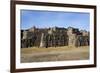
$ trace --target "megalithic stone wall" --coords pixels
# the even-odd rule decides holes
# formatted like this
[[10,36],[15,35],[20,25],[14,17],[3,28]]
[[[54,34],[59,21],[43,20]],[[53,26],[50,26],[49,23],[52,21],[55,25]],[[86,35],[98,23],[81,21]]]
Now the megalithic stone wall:
[[43,32],[42,34],[40,43],[40,47],[45,47],[46,43],[45,44],[44,36],[45,36]]
[[76,35],[74,34],[70,34],[72,35],[67,35],[69,36],[68,45],[71,46],[75,46],[76,44]]
[[36,47],[47,47],[45,48],[50,47],[65,46],[77,46],[75,47],[84,46],[89,46],[89,32],[85,31],[79,31],[79,29],[73,28],[72,27],[66,28],[57,28],[59,27],[53,28],[45,28],[39,29],[41,28],[35,28],[34,26],[33,30],[34,28],[34,32],[31,27],[31,31],[30,29],[26,31],[23,31],[23,34],[21,33],[23,36],[22,38],[21,36],[21,46],[22,48],[35,46]]

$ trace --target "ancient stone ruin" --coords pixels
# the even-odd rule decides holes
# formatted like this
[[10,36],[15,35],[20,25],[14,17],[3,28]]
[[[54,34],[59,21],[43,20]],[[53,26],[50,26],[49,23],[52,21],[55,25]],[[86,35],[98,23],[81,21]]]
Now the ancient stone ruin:
[[35,46],[36,47],[47,47],[45,48],[51,47],[66,46],[73,46],[77,47],[82,46],[89,46],[89,32],[88,32],[84,30],[80,30],[76,28],[71,27],[65,28],[54,27],[50,28],[39,28],[33,27],[27,30],[21,30],[21,48],[31,47]]

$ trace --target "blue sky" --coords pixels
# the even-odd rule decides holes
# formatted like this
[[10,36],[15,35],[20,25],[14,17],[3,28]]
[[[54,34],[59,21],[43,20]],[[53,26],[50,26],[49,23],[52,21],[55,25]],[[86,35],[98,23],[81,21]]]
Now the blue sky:
[[41,11],[37,10],[39,11],[35,10],[21,10],[21,29],[28,29],[32,27],[33,26],[34,26],[38,28],[43,28],[56,27],[54,26],[68,28],[69,26],[72,27],[79,28],[80,29],[89,31],[90,27],[89,29],[90,23],[89,19],[90,21],[90,14],[89,13],[85,13],[71,12],[62,12],[58,11],[60,12],[52,11]]

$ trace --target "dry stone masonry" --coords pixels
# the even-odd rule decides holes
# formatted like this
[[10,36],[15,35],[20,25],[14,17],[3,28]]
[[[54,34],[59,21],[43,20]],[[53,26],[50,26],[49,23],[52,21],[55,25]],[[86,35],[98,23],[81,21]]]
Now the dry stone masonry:
[[27,30],[21,30],[21,48],[34,47],[32,46],[39,47],[46,47],[46,48],[50,47],[65,46],[73,46],[77,47],[82,46],[89,46],[89,32],[88,32],[84,30],[80,30],[79,32],[79,29],[71,27],[65,28],[54,27],[50,28],[39,28],[33,27]]

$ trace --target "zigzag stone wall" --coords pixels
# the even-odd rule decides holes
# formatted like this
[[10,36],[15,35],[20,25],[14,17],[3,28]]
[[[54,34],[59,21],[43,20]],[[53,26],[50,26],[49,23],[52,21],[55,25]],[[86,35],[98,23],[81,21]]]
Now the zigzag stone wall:
[[33,27],[27,30],[22,31],[21,34],[21,48],[31,47],[35,46],[36,47],[46,47],[46,48],[50,47],[65,46],[73,46],[77,47],[82,46],[88,46],[89,44],[89,32],[85,31],[86,30],[82,31],[78,31],[80,30],[75,28],[70,27],[66,28],[60,28],[56,27],[52,28],[44,28],[42,29]]

